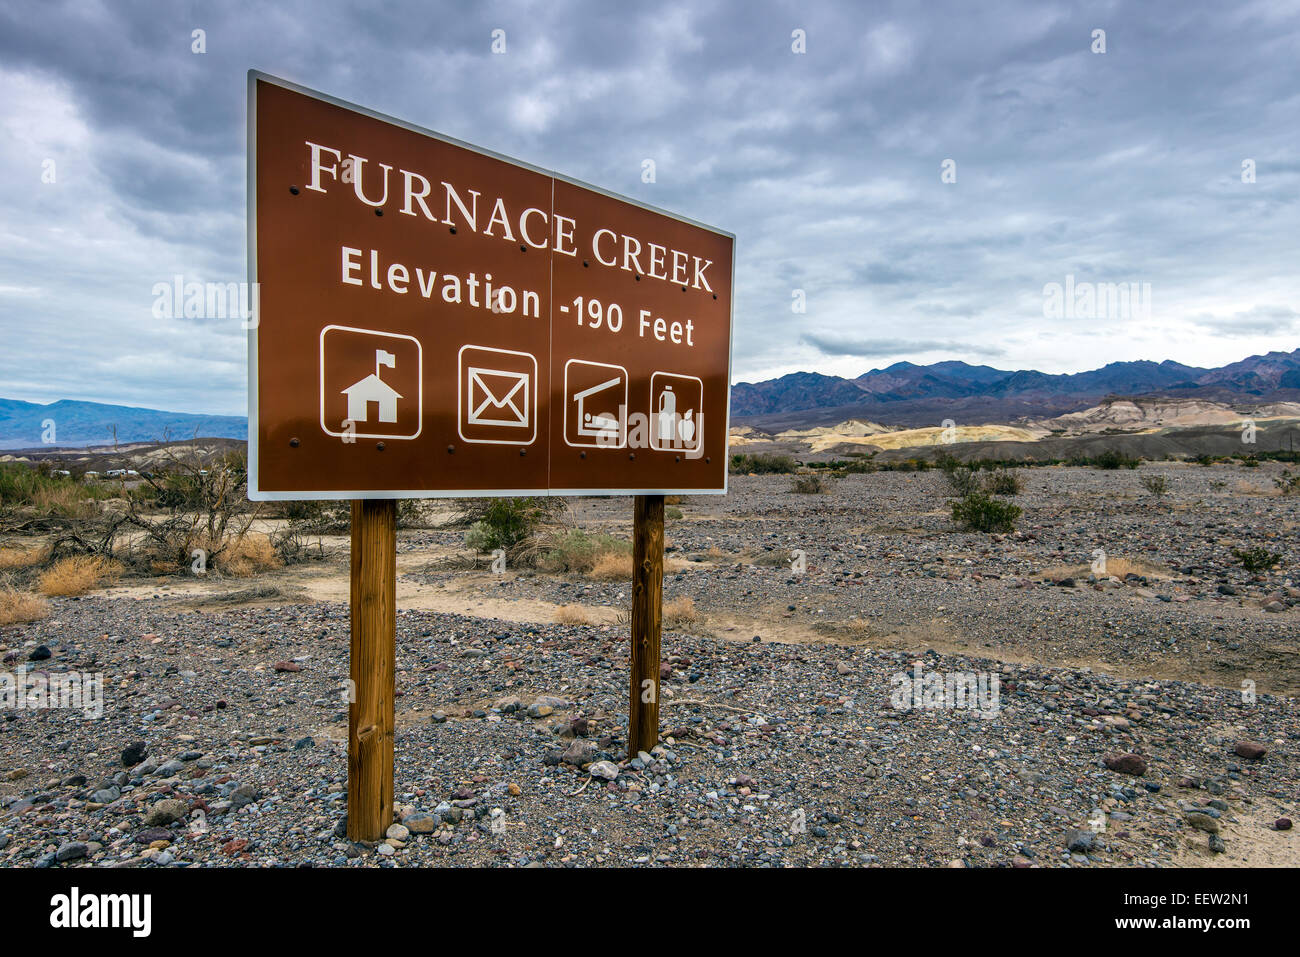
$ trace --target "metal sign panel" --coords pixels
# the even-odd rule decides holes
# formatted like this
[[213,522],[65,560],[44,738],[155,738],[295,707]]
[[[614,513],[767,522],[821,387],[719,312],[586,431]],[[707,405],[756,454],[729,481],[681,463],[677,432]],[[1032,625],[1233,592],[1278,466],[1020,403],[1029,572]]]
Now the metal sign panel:
[[724,493],[726,486],[734,236],[253,71],[249,75],[249,267],[258,307],[249,335],[249,497],[255,500],[561,494]]

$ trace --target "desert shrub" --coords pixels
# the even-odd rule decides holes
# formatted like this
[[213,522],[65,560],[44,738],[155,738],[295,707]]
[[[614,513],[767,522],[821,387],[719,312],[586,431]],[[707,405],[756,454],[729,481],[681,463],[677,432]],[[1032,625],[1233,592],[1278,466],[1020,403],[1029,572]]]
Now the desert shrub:
[[607,581],[630,581],[632,577],[632,559],[631,552],[611,551],[604,551],[597,555],[588,574],[592,579]]
[[1158,499],[1161,499],[1168,494],[1168,482],[1166,477],[1162,475],[1147,475],[1140,479],[1141,485],[1152,495]]
[[603,556],[624,556],[626,563],[626,574],[622,574],[623,564],[616,566],[608,559],[602,567],[602,574],[614,575],[617,566],[617,577],[631,577],[631,543],[603,533],[591,533],[578,529],[570,529],[561,534],[551,534],[537,546],[534,563],[541,570],[553,573],[569,572],[592,573]]
[[690,596],[682,595],[665,602],[662,607],[662,626],[667,629],[674,630],[681,630],[695,624],[700,617],[693,600]]
[[19,507],[26,507],[40,514],[68,517],[76,517],[93,513],[95,500],[111,497],[115,493],[112,488],[82,484],[70,477],[54,477],[19,463],[0,463],[0,513]]
[[39,591],[48,596],[77,596],[85,594],[106,580],[116,578],[120,570],[117,564],[100,556],[79,555],[61,559],[40,575],[38,582]]
[[1279,563],[1282,558],[1281,554],[1271,552],[1260,546],[1253,546],[1248,548],[1232,548],[1231,553],[1247,571],[1256,574],[1266,571]]
[[[279,516],[291,522],[298,522],[303,530],[319,534],[345,532],[349,530],[351,518],[351,501],[289,501],[276,504],[275,509]],[[395,501],[396,522],[397,528],[427,528],[427,500],[422,499],[404,498]]]
[[[789,567],[791,560],[791,548],[765,548],[760,551],[745,553],[742,558],[752,564],[765,567]],[[721,552],[716,560],[730,560],[730,558]],[[712,557],[712,548],[709,555]]]
[[764,454],[736,454],[731,457],[730,470],[733,474],[790,474],[796,471],[797,463],[793,457],[786,455]]
[[226,543],[217,552],[218,556],[217,567],[222,573],[236,577],[249,577],[258,573],[282,566],[283,562],[278,553],[272,540],[266,535],[258,533],[246,533]]
[[879,463],[878,468],[887,471],[908,472],[929,471],[934,465],[927,459],[911,457],[903,460]]
[[502,549],[513,559],[534,540],[542,530],[558,521],[566,506],[562,499],[543,497],[524,497],[520,498],[487,498],[462,500],[457,507],[461,521],[469,521],[470,526],[465,535],[465,544],[480,554]]
[[1282,495],[1300,495],[1300,474],[1292,474],[1291,470],[1285,469],[1280,477],[1274,478],[1274,484]]
[[1136,469],[1140,464],[1140,459],[1129,456],[1117,450],[1108,449],[1095,456],[1083,458],[1081,464],[1105,470]]
[[983,485],[985,491],[992,495],[1018,495],[1023,489],[1023,479],[1013,471],[1003,468],[991,468],[990,473],[984,478]]
[[801,494],[826,494],[830,489],[829,483],[822,475],[810,474],[796,477],[792,484],[792,491]]
[[414,498],[397,499],[396,510],[396,528],[424,528],[428,527],[426,512],[426,500]]
[[681,509],[673,506],[665,506],[665,520],[679,520],[683,518],[683,513]]
[[557,623],[569,625],[586,625],[592,623],[585,609],[578,605],[563,605],[556,608],[554,618]]
[[143,483],[154,491],[153,505],[167,512],[162,516],[142,514],[140,498],[127,498],[127,513],[110,517],[116,524],[101,536],[98,546],[92,549],[102,554],[112,554],[114,533],[121,524],[141,530],[143,539],[129,551],[133,561],[157,573],[170,572],[190,567],[194,550],[203,549],[209,567],[220,564],[222,551],[243,538],[258,513],[258,506],[246,500],[247,462],[242,450],[210,455],[197,446],[167,447],[165,461],[157,471],[142,472]]
[[308,519],[291,519],[284,527],[271,534],[271,542],[279,562],[286,566],[325,558],[325,552],[320,536]]
[[844,463],[842,470],[845,474],[864,474],[874,472],[878,470],[878,466],[873,462],[871,457],[858,457]]
[[314,522],[321,520],[325,516],[326,506],[336,503],[315,500],[294,500],[275,503],[275,508],[279,517],[289,521]]
[[296,501],[279,503],[282,507],[280,516],[287,520],[287,528],[293,530],[294,535],[305,536],[346,533],[350,530],[351,516],[351,501]]
[[978,490],[980,486],[976,470],[962,464],[960,460],[948,453],[944,453],[937,457],[935,464],[942,472],[950,487],[951,494],[960,497],[966,496]]
[[944,475],[950,486],[951,493],[959,497],[964,497],[978,490],[980,486],[975,472],[969,468],[960,467],[944,470]]
[[39,596],[27,591],[20,591],[7,584],[0,588],[0,626],[19,624],[39,620],[49,616],[49,603]]
[[990,496],[982,491],[974,491],[952,505],[952,519],[966,529],[984,532],[1012,531],[1016,520],[1020,517],[1022,510],[1019,506]]
[[1277,450],[1257,450],[1249,454],[1260,462],[1267,461],[1273,461],[1291,463],[1300,463],[1300,451],[1279,449]]

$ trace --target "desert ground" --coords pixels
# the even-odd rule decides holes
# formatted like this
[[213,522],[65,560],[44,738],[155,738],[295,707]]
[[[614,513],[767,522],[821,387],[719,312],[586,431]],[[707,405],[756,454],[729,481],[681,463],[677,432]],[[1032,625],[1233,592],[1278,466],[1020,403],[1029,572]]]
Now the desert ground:
[[[1008,866],[1031,867],[1296,866],[1300,686],[1300,496],[1277,494],[1280,467],[1166,462],[1116,470],[1059,466],[1025,469],[1014,532],[958,531],[943,473],[886,471],[826,478],[824,492],[796,493],[791,475],[732,475],[729,495],[685,497],[671,505],[667,527],[661,742],[651,755],[626,753],[629,583],[615,560],[596,570],[492,569],[440,507],[398,537],[396,825],[378,845],[349,843],[345,835],[349,584],[346,534],[319,535],[319,558],[239,576],[219,572],[124,575],[80,596],[48,598],[48,616],[0,628],[4,668],[103,674],[103,717],[60,708],[0,711],[0,863],[21,866],[351,865],[356,866]],[[939,698],[902,708],[897,690],[926,675],[997,677],[996,706],[980,710]],[[588,534],[630,539],[630,499],[573,499],[566,522]],[[1232,552],[1254,546],[1276,554],[1274,567],[1248,573]],[[1140,482],[1161,475],[1168,493],[1157,497]]]

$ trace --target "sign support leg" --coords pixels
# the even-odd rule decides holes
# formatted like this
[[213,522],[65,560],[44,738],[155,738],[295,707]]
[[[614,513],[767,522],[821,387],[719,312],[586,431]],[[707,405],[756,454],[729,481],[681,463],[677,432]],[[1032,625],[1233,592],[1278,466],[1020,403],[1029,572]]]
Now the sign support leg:
[[630,758],[640,751],[650,752],[658,743],[664,544],[664,495],[637,495],[634,500],[633,576],[631,621],[631,678],[628,747]]
[[365,499],[352,501],[351,526],[351,623],[350,676],[354,700],[350,702],[348,729],[348,838],[354,841],[381,841],[393,819],[394,755],[396,500]]

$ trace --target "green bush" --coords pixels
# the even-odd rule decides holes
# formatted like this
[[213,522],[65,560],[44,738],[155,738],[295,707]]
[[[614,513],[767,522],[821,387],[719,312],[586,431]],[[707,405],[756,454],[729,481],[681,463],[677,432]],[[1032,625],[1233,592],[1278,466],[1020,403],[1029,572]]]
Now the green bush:
[[1141,478],[1141,484],[1147,491],[1158,499],[1162,499],[1168,492],[1168,482],[1166,477],[1162,475],[1146,475]]
[[665,506],[665,520],[679,520],[683,518],[683,513],[681,509],[673,506]]
[[54,477],[20,463],[2,463],[0,467],[0,507],[29,506],[50,514],[70,514],[76,512],[82,504],[94,500],[110,498],[121,493],[121,483],[115,483],[105,486],[81,483],[70,477]]
[[958,497],[963,497],[971,494],[979,489],[978,477],[974,471],[966,467],[944,468],[944,474],[951,488],[952,494]]
[[529,543],[544,526],[565,508],[564,500],[541,497],[524,497],[520,498],[488,498],[463,500],[460,506],[461,516],[472,523],[465,534],[465,544],[479,553],[491,552],[499,548],[512,552]]
[[787,455],[763,454],[736,454],[731,457],[730,470],[732,474],[790,474],[795,472],[798,466],[794,458]]
[[1130,469],[1136,469],[1140,464],[1140,459],[1129,456],[1117,450],[1111,449],[1092,457],[1082,457],[1077,463],[1105,470]]
[[611,553],[631,555],[632,543],[604,533],[591,533],[578,529],[570,529],[541,546],[535,564],[541,570],[554,573],[567,572],[588,572],[595,566],[597,558],[605,553]]
[[842,471],[846,474],[861,474],[872,473],[878,471],[878,467],[871,458],[874,456],[861,456],[847,462],[843,466]]
[[983,484],[986,492],[993,495],[1018,495],[1023,489],[1023,481],[1015,472],[1005,469],[995,469],[986,476]]
[[1281,554],[1271,553],[1265,548],[1258,546],[1254,546],[1246,549],[1233,548],[1231,553],[1242,565],[1245,569],[1253,574],[1258,574],[1267,570],[1278,564],[1282,558]]
[[966,529],[984,532],[1008,532],[1014,530],[1014,523],[1022,513],[1022,509],[1017,505],[994,498],[982,491],[974,491],[952,505],[952,519]]

